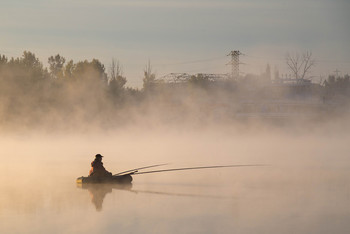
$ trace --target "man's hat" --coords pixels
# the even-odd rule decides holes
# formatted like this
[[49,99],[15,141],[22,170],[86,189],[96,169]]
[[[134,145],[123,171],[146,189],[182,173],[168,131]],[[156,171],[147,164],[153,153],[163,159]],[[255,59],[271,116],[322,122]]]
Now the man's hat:
[[96,154],[96,156],[94,157],[98,158],[98,157],[102,158],[103,156],[100,154]]

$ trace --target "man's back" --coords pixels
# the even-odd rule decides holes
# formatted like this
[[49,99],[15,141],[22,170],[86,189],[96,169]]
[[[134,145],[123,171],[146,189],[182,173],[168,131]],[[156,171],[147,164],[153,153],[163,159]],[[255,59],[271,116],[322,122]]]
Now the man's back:
[[91,162],[91,168],[89,174],[89,176],[112,176],[112,173],[108,172],[104,167],[102,161],[102,156],[101,156],[98,154],[95,159],[95,160]]

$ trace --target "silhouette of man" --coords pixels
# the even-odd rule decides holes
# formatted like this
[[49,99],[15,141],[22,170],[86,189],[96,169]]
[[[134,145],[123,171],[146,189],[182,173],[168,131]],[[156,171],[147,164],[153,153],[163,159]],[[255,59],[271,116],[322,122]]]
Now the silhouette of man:
[[104,157],[100,154],[96,154],[95,159],[95,160],[91,162],[91,168],[89,174],[89,176],[98,177],[111,177],[112,175],[112,173],[108,172],[104,167],[102,161],[102,157]]

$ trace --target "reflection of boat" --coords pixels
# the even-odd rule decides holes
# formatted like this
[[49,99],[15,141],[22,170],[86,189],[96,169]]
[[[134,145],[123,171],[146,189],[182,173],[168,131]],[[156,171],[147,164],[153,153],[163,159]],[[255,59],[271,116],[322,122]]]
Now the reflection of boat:
[[131,190],[132,188],[132,183],[122,184],[100,184],[78,183],[77,186],[79,188],[91,190],[103,190],[107,188],[108,191],[112,191],[112,189],[123,190]]
[[107,184],[109,183],[104,184],[82,183],[77,183],[77,187],[88,191],[91,197],[91,201],[94,205],[97,211],[101,211],[104,199],[107,194],[113,192],[113,190],[122,190],[131,192],[136,194],[141,193],[147,194],[164,195],[171,196],[192,197],[202,198],[221,199],[231,199],[235,198],[231,196],[217,195],[204,195],[200,194],[182,193],[166,192],[162,191],[148,190],[133,189],[132,183],[122,184]]
[[91,176],[87,177],[80,177],[76,179],[77,184],[130,184],[132,181],[132,176],[129,174],[125,174],[127,175],[116,175],[109,177],[95,177]]
[[83,183],[79,183],[78,182],[77,187],[84,189],[87,189],[89,192],[91,197],[91,201],[94,205],[97,211],[101,211],[102,207],[103,201],[107,193],[111,193],[113,188],[114,189],[127,190],[131,190],[132,186],[132,184],[130,183],[118,184],[105,184]]

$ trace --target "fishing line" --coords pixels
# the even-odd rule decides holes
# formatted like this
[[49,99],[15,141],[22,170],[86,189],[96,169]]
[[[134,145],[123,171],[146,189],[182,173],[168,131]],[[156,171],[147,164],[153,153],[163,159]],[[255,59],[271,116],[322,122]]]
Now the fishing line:
[[197,167],[179,168],[168,169],[160,170],[149,171],[141,172],[135,172],[134,175],[147,174],[151,173],[166,172],[172,171],[189,170],[203,169],[220,168],[237,167],[241,167],[258,166],[267,166],[264,164],[252,164],[250,165],[225,165],[209,166]]

